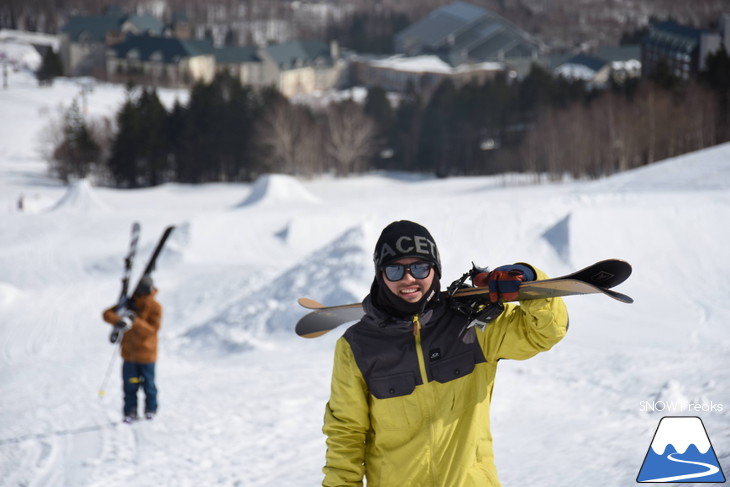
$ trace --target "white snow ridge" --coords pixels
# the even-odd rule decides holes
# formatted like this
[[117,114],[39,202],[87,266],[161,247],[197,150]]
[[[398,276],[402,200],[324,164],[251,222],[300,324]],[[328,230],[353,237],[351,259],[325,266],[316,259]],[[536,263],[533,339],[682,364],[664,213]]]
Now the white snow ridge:
[[320,200],[306,190],[298,180],[291,176],[280,174],[268,174],[259,177],[254,183],[247,198],[237,206],[247,206],[257,204],[298,203],[316,203]]
[[289,332],[292,326],[306,311],[295,305],[297,298],[315,296],[326,304],[358,302],[367,291],[367,287],[359,284],[366,281],[372,272],[372,267],[369,263],[369,251],[364,248],[365,231],[361,225],[347,231],[339,237],[292,268],[286,270],[278,277],[249,296],[236,303],[205,324],[195,327],[184,334],[182,339],[186,346],[198,348],[216,348],[218,353],[235,353],[253,348],[256,343],[266,339],[267,333]]
[[61,210],[81,213],[95,211],[107,211],[109,208],[95,193],[91,185],[87,179],[81,179],[70,182],[65,194],[49,211],[56,211]]

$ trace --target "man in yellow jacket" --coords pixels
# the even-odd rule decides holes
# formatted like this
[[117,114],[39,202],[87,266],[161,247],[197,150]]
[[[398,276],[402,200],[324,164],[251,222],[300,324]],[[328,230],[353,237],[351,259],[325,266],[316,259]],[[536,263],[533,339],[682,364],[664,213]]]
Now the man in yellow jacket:
[[116,310],[116,306],[106,309],[103,313],[103,319],[123,333],[121,345],[124,404],[123,410],[124,422],[130,423],[138,418],[137,394],[141,384],[145,397],[145,418],[152,419],[158,410],[157,391],[155,380],[155,366],[157,358],[157,336],[162,320],[162,307],[155,299],[157,291],[150,276],[143,276],[133,296],[130,308],[120,316]]
[[441,266],[437,246],[427,229],[414,222],[399,221],[386,226],[376,245],[374,259],[376,271],[370,294],[364,300],[365,317],[346,331],[336,344],[330,399],[326,407],[323,431],[328,438],[323,487],[362,486],[365,477],[368,487],[500,487],[494,462],[489,409],[497,365],[500,359],[526,359],[549,349],[564,337],[569,319],[561,298],[526,301],[519,304],[501,304],[502,300],[516,298],[517,287],[523,280],[546,279],[546,274],[526,264],[504,266],[473,276],[473,283],[490,287],[489,299],[504,310],[484,328],[467,327],[469,320],[454,300],[440,291]]

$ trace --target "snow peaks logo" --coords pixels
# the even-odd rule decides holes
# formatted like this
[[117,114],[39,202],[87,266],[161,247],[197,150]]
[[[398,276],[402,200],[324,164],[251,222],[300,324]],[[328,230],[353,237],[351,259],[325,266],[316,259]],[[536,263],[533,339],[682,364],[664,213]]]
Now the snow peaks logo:
[[649,482],[656,483],[690,482],[707,483],[722,483],[726,480],[701,419],[697,417],[664,417],[660,421],[637,478],[637,483]]

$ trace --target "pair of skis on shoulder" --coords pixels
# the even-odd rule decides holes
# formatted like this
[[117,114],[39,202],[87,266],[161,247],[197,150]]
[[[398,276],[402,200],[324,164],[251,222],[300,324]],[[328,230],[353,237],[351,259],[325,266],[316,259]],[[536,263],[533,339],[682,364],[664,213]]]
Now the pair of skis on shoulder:
[[[157,260],[168,238],[174,229],[174,225],[165,228],[143,271],[139,280],[131,293],[129,293],[129,286],[132,269],[137,250],[141,226],[137,221],[132,224],[129,249],[124,259],[124,269],[122,279],[122,286],[120,294],[115,310],[119,314],[127,310],[132,297],[138,290],[143,277],[151,275],[155,269]],[[120,334],[118,329],[115,326],[109,338],[111,343],[116,343],[119,339]]]
[[[617,259],[610,259],[597,262],[583,269],[561,277],[551,279],[523,282],[519,287],[519,293],[515,301],[520,301],[586,294],[602,294],[624,303],[633,303],[633,298],[612,289],[626,280],[631,275],[632,267],[628,262]],[[356,303],[334,306],[325,306],[309,298],[301,298],[297,301],[301,306],[312,311],[304,316],[297,322],[295,330],[298,335],[307,338],[319,337],[344,323],[359,320],[364,314],[361,303]],[[460,289],[454,292],[453,297],[458,298],[488,294],[489,288],[477,287]]]

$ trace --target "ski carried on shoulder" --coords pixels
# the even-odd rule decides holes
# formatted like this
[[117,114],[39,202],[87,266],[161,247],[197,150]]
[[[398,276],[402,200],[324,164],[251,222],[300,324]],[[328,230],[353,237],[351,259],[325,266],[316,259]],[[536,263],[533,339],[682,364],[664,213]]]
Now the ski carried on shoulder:
[[[129,293],[129,281],[134,258],[136,254],[140,230],[140,225],[135,222],[132,228],[132,235],[129,254],[125,258],[125,268],[122,283],[122,290],[115,310],[118,314],[122,314],[128,308],[132,297],[138,290],[142,278],[150,274],[155,270],[157,260],[168,238],[174,229],[174,225],[165,228],[142,273],[136,285],[131,293]],[[120,337],[120,330],[115,326],[112,331],[109,338],[111,343],[117,343]]]
[[123,275],[121,280],[122,284],[120,295],[118,300],[117,309],[121,309],[126,306],[130,278],[133,265],[137,250],[141,226],[138,222],[133,222],[131,229],[130,242],[129,249],[124,259],[124,268]]
[[[631,275],[632,267],[628,262],[617,259],[609,259],[597,262],[583,269],[567,275],[551,279],[523,282],[519,287],[519,292],[515,301],[519,301],[588,294],[602,294],[624,303],[632,303],[633,299],[629,296],[611,289],[625,281]],[[312,311],[301,318],[294,328],[298,335],[307,338],[314,338],[324,334],[344,323],[359,320],[364,314],[361,303],[327,306],[308,298],[301,298],[297,301],[301,306]],[[487,287],[469,287],[456,290],[451,297],[455,299],[488,295],[489,291]]]
[[[632,303],[633,299],[626,295],[610,289],[625,281],[631,274],[632,270],[631,265],[626,261],[615,259],[611,259],[598,262],[578,271],[561,277],[543,280],[523,282],[519,287],[518,301],[587,294],[597,294],[602,293],[612,298],[625,303]],[[458,289],[454,294],[456,298],[490,293],[487,287]]]
[[363,316],[364,312],[361,303],[356,303],[333,306],[326,306],[318,302],[308,298],[299,298],[298,302],[302,307],[313,310],[299,319],[294,329],[298,335],[307,338],[314,338],[322,335],[328,332],[344,323],[358,320]]
[[138,290],[142,278],[148,275],[151,275],[156,268],[156,263],[167,240],[170,235],[176,226],[172,225],[165,228],[142,273],[132,293],[133,296]]

